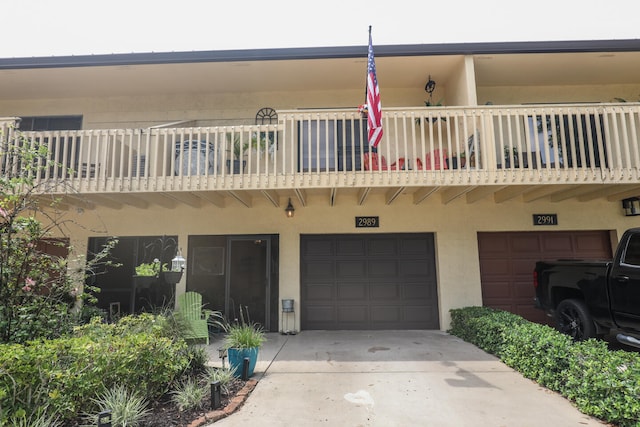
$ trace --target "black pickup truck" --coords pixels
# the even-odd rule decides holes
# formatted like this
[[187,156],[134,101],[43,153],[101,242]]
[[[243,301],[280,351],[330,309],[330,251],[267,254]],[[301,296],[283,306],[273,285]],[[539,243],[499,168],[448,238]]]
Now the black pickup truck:
[[536,292],[535,305],[554,318],[557,328],[577,340],[582,340],[611,333],[617,333],[617,340],[625,344],[640,348],[640,227],[626,230],[619,243],[613,260],[575,260],[537,261],[534,272],[534,284]]

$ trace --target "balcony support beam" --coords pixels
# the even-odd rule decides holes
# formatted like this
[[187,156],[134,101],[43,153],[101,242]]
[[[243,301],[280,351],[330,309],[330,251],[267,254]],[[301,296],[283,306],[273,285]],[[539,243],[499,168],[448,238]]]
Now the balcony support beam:
[[497,192],[505,188],[504,186],[485,186],[483,187],[478,187],[474,188],[466,194],[466,203],[470,204],[474,203],[492,195]]
[[358,193],[358,198],[357,202],[359,206],[362,206],[364,203],[371,189],[370,187],[364,187],[366,188],[362,188]]
[[637,187],[626,191],[613,194],[608,197],[607,198],[608,201],[619,201],[626,198],[632,197],[636,197],[640,196],[640,186]]
[[113,198],[122,201],[124,204],[133,206],[140,209],[146,209],[149,207],[149,203],[141,198],[135,195],[125,194],[107,194],[102,197]]
[[225,204],[224,197],[220,196],[218,193],[214,192],[207,192],[202,191],[198,192],[194,192],[195,195],[199,197],[220,208],[224,208]]
[[436,192],[437,192],[440,187],[426,187],[416,191],[413,195],[413,203],[417,205],[418,204],[429,197]]
[[191,193],[185,192],[173,192],[169,193],[165,193],[164,195],[169,198],[173,199],[179,202],[179,203],[183,203],[193,207],[198,208],[202,206],[202,202],[200,198],[195,195]]
[[295,189],[294,191],[296,194],[296,196],[301,205],[302,205],[304,208],[307,204],[306,198],[307,199],[306,193],[304,190],[300,189]]
[[112,209],[119,210],[123,208],[124,204],[118,201],[114,200],[110,198],[92,194],[87,196],[90,200],[101,206],[105,206]]
[[445,191],[443,191],[441,195],[442,203],[446,205],[447,204],[464,195],[471,191],[475,187],[468,186],[464,187],[454,187],[450,188]]
[[499,191],[494,194],[494,203],[502,203],[512,199],[519,196],[524,193],[534,188],[534,186],[525,186],[520,185],[516,186],[511,186]]
[[262,190],[261,192],[265,197],[268,200],[273,204],[273,206],[277,208],[280,207],[279,197],[277,193],[275,191],[271,190]]
[[404,191],[405,187],[400,187],[396,188],[393,188],[387,191],[386,194],[386,204],[389,205]]
[[244,193],[232,191],[229,191],[228,194],[236,200],[243,205],[248,208],[251,208],[252,204],[252,202],[251,197],[248,196]]
[[543,186],[537,186],[534,190],[526,192],[522,197],[523,202],[527,203],[535,201],[546,197],[556,192],[565,190],[571,187],[568,185],[545,185]]

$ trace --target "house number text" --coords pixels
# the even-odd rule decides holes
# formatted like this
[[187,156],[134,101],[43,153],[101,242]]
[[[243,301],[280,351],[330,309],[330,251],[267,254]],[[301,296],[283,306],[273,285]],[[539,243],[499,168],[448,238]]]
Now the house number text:
[[554,225],[558,225],[558,223],[557,214],[533,214],[533,225],[536,226]]
[[369,216],[365,217],[355,217],[355,224],[356,228],[358,228],[379,227],[379,217],[377,216]]

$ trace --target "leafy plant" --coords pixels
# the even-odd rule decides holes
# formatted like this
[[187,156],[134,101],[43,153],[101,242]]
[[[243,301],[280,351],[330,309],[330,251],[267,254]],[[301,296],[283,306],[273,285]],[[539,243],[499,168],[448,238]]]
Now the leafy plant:
[[227,368],[212,368],[209,370],[208,383],[218,381],[220,384],[222,394],[228,395],[230,392],[230,386],[236,378],[232,370]]
[[[100,393],[98,397],[92,400],[96,405],[99,412],[110,410],[112,417],[112,427],[126,427],[139,425],[146,415],[150,413],[148,402],[145,398],[141,396],[135,391],[130,391],[125,387],[121,385],[117,385]],[[98,425],[97,414],[92,414],[85,417],[94,425]]]
[[240,320],[236,320],[231,323],[225,324],[221,322],[217,322],[226,333],[224,348],[232,348],[243,349],[259,347],[263,344],[266,339],[264,328],[257,323],[250,322],[250,320],[247,306],[244,307],[245,315],[242,306],[240,306]]
[[179,383],[174,391],[171,392],[171,399],[181,411],[194,409],[202,407],[203,398],[208,394],[208,388],[207,384],[202,384],[193,377],[189,377]]
[[155,277],[159,276],[160,272],[166,272],[170,270],[167,263],[161,265],[160,260],[156,258],[152,262],[148,263],[142,263],[135,267],[135,271],[137,276],[151,277]]
[[[23,342],[39,338],[53,338],[68,334],[79,318],[74,312],[77,303],[96,301],[92,293],[98,289],[82,283],[87,274],[93,274],[96,266],[106,264],[104,253],[109,251],[117,241],[112,241],[90,261],[84,263],[80,258],[76,263],[87,267],[76,270],[69,269],[68,256],[52,256],[51,252],[73,253],[66,239],[60,237],[59,231],[65,228],[63,218],[56,213],[46,212],[47,208],[55,207],[58,201],[54,199],[50,206],[41,207],[36,195],[48,193],[46,180],[38,180],[42,172],[52,167],[62,167],[49,159],[47,146],[24,137],[22,133],[14,129],[9,138],[0,137],[0,155],[3,159],[3,172],[0,176],[0,342]],[[40,221],[40,217],[48,218],[46,224]],[[53,251],[46,248],[60,248]]]

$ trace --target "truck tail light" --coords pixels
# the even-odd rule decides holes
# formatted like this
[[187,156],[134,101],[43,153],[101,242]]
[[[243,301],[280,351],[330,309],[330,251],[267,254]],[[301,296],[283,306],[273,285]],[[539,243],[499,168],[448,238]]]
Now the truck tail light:
[[534,270],[533,273],[533,284],[534,288],[537,288],[539,284],[538,281],[538,275],[537,271]]

